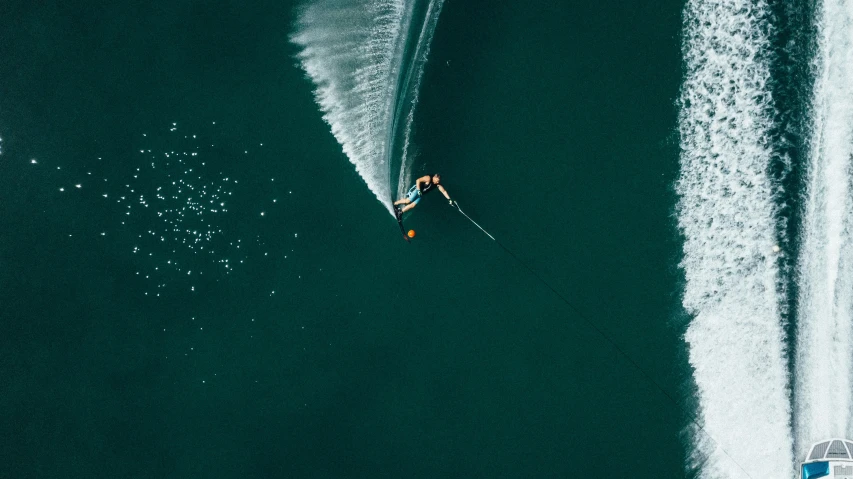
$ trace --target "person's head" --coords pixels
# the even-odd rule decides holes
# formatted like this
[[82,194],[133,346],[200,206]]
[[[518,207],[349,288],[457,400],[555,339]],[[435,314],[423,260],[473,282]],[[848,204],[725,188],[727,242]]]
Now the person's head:
[[440,178],[441,178],[439,174],[434,174],[432,178],[432,182],[435,184],[439,184],[440,182]]

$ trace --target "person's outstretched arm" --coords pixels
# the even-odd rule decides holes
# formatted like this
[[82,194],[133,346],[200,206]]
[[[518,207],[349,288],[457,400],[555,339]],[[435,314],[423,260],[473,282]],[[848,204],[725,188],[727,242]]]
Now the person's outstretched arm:
[[450,203],[452,206],[452,201],[449,195],[449,194],[443,186],[437,184],[438,188]]

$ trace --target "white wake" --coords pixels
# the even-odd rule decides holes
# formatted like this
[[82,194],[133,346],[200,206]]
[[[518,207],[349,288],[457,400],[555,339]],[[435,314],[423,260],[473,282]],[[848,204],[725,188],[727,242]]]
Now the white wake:
[[679,126],[681,145],[678,222],[685,239],[682,264],[686,280],[683,305],[693,317],[685,335],[696,385],[699,421],[708,436],[695,429],[691,464],[703,478],[743,478],[747,474],[754,478],[785,478],[793,475],[789,390],[782,318],[785,297],[774,247],[779,241],[777,201],[778,189],[768,174],[774,152],[771,137],[774,113],[769,84],[769,9],[764,1],[718,0],[689,0],[685,8],[684,49],[686,76],[682,89]]
[[369,188],[389,211],[393,192],[403,188],[392,182],[407,183],[411,160],[408,155],[413,116],[426,57],[443,0],[314,0],[301,9],[292,41],[300,47],[298,59],[315,86],[315,98],[334,136]]
[[851,419],[853,372],[853,247],[851,231],[853,216],[853,199],[851,195],[851,159],[853,144],[853,3],[839,0],[825,0],[818,9],[816,74],[811,111],[812,135],[809,146],[809,161],[799,268],[799,284],[796,371],[796,453],[801,457],[805,455],[810,443],[830,437],[850,437],[853,430]]

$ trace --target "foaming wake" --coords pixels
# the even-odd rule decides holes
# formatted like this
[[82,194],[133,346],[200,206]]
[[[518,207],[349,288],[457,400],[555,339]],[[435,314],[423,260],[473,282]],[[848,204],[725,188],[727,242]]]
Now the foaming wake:
[[800,288],[798,311],[796,382],[796,452],[803,457],[810,443],[829,437],[849,437],[851,429],[853,369],[853,247],[851,231],[853,216],[853,199],[851,195],[851,156],[853,152],[853,57],[853,3],[837,0],[824,0],[818,11],[817,65],[812,110],[812,136],[809,148],[809,165],[799,268]]
[[315,85],[315,97],[333,134],[370,189],[389,210],[393,192],[401,191],[408,180],[411,161],[409,149],[414,113],[424,66],[443,0],[316,0],[305,6],[300,12],[292,41],[302,48],[298,56],[302,66]]
[[753,477],[792,477],[793,468],[788,379],[782,322],[785,295],[774,246],[779,243],[777,186],[768,174],[774,155],[771,139],[774,111],[769,85],[769,10],[764,1],[714,0],[689,0],[685,8],[684,50],[686,73],[680,100],[681,173],[676,187],[679,195],[678,224],[685,238],[682,265],[686,278],[683,305],[693,317],[685,335],[697,390],[697,414],[707,436],[697,429],[693,431],[694,442],[690,465],[704,478]]

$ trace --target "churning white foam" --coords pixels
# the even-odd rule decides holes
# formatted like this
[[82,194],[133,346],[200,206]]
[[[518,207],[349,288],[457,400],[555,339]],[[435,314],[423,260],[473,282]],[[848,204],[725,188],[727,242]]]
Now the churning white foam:
[[853,249],[851,230],[853,223],[853,199],[851,195],[851,159],[853,144],[853,3],[840,0],[824,0],[817,12],[818,26],[816,74],[812,110],[812,136],[809,147],[809,165],[799,268],[800,292],[798,307],[796,382],[796,453],[803,457],[811,443],[830,437],[851,437],[851,419],[853,372]]
[[728,0],[689,0],[685,8],[684,50],[686,73],[681,95],[680,129],[681,147],[678,222],[684,238],[682,267],[686,277],[683,305],[693,317],[685,335],[696,384],[699,422],[710,438],[695,430],[691,465],[698,468],[702,478],[765,477],[783,478],[793,476],[789,391],[782,314],[785,296],[774,246],[779,243],[777,188],[768,173],[774,154],[771,136],[774,112],[769,83],[768,6],[762,1]]

